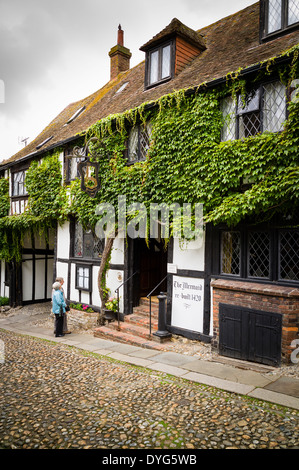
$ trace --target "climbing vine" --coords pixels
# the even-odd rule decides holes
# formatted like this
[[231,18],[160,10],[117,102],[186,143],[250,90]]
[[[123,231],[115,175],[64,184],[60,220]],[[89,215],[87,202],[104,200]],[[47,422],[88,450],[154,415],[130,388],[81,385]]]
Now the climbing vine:
[[[299,117],[297,101],[288,105],[288,119],[281,133],[265,133],[240,140],[221,142],[220,137],[223,120],[219,101],[228,94],[234,97],[240,92],[244,95],[248,86],[240,70],[227,76],[225,84],[212,89],[203,84],[195,90],[180,90],[121,114],[108,116],[90,127],[86,133],[86,141],[95,136],[105,145],[98,147],[96,143],[92,143],[92,153],[100,166],[101,189],[94,199],[81,191],[79,179],[67,184],[61,184],[61,165],[59,159],[59,150],[46,156],[41,163],[32,162],[26,177],[26,186],[30,195],[27,212],[19,216],[7,217],[8,205],[8,183],[4,178],[0,180],[0,258],[10,259],[14,256],[20,258],[20,249],[24,232],[28,230],[46,230],[58,221],[61,222],[74,215],[83,226],[94,228],[98,218],[94,209],[100,203],[111,203],[117,211],[119,194],[126,196],[127,205],[135,202],[144,203],[147,208],[153,203],[203,204],[205,221],[217,224],[223,222],[229,225],[235,225],[246,217],[259,215],[267,220],[278,212],[292,214],[299,201],[299,166],[298,161]],[[152,125],[151,143],[146,160],[129,166],[126,157],[126,147],[130,127],[137,125],[144,125],[149,119]],[[285,53],[291,57],[289,64],[277,66],[274,59],[270,59],[258,75],[258,80],[274,74],[286,85],[299,76],[298,63],[298,46]],[[252,183],[245,190],[242,184],[246,179]]]

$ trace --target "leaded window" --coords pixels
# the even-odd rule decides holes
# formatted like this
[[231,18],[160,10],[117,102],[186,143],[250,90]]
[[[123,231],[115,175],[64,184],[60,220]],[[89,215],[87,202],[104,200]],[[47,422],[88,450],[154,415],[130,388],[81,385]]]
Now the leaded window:
[[298,230],[293,232],[281,232],[279,238],[279,279],[286,280],[299,281],[299,234]]
[[240,275],[240,248],[240,232],[232,231],[224,231],[221,235],[221,272],[225,274]]
[[76,222],[74,233],[74,257],[78,258],[89,259],[99,259],[103,253],[104,245],[104,240],[98,238],[93,234],[91,230],[85,230],[84,232],[82,225]]
[[249,232],[248,251],[248,277],[265,278],[270,278],[270,237],[269,233],[265,232]]
[[25,171],[18,171],[20,172],[13,173],[12,176],[12,195],[15,196],[20,196],[27,195],[27,193],[25,185]]
[[67,153],[67,155],[73,157],[71,158],[67,158],[66,161],[67,174],[66,177],[68,181],[74,180],[76,178],[80,177],[78,170],[78,163],[85,160],[84,151],[84,149],[80,147],[76,147],[73,149],[69,149]]
[[223,116],[222,141],[246,138],[265,131],[272,132],[278,132],[283,130],[283,126],[286,119],[286,87],[278,81],[274,81],[262,85],[245,96],[239,95],[236,103],[232,97],[227,97],[221,101],[221,108]]
[[290,283],[299,282],[299,230],[282,229],[256,230],[247,231],[245,227],[241,230],[221,230],[220,235],[220,253],[219,274],[232,276],[244,279]]
[[262,35],[265,39],[269,34],[271,38],[271,36],[276,33],[281,33],[286,32],[293,26],[299,23],[299,0],[263,0],[262,2],[263,28]]
[[151,123],[147,122],[146,125],[141,124],[133,127],[130,132],[128,140],[128,161],[131,163],[139,161],[145,160],[150,146],[151,136],[152,132],[152,128]]

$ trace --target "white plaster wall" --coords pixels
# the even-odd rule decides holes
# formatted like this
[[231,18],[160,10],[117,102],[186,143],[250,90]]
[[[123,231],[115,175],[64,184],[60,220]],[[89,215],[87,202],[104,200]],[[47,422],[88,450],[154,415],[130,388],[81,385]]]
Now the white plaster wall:
[[[124,277],[124,272],[119,270],[112,270],[110,269],[107,274],[106,280],[106,284],[107,286],[110,290],[111,291],[110,295],[116,297],[117,295],[118,294],[114,291],[123,283]],[[124,302],[123,286],[122,286],[119,291],[120,301],[120,307],[119,311],[123,313],[123,306]]]
[[192,241],[188,243],[178,239],[174,239],[173,256],[173,264],[179,269],[183,269],[200,271],[204,271],[205,265],[204,261],[205,243],[205,238],[203,235],[203,239],[198,241]]
[[98,278],[99,267],[97,266],[93,266],[92,273],[92,302],[94,306],[101,307],[101,302],[99,293],[98,288],[97,278]]
[[61,152],[59,156],[59,160],[61,163],[61,176],[63,180],[64,170],[64,152]]
[[82,290],[81,293],[81,302],[82,304],[86,304],[89,305],[89,292],[86,292]]
[[[74,301],[75,302],[79,302],[79,289],[78,291],[75,287],[76,275],[76,266],[73,262],[71,265],[70,290],[70,300]],[[81,302],[82,304],[82,301]]]
[[68,259],[69,257],[70,242],[69,229],[69,221],[65,222],[63,226],[58,226],[57,231],[57,258]]
[[54,260],[53,258],[49,258],[48,260],[47,273],[47,298],[51,298],[52,296],[52,290],[53,278],[54,264]]
[[39,256],[36,256],[36,260],[35,267],[36,271],[35,276],[35,300],[44,299],[45,276],[45,260],[43,259],[39,259]]
[[124,264],[124,256],[125,240],[120,238],[116,238],[113,244],[113,246],[111,254],[111,259],[110,263],[113,264]]
[[0,296],[3,297],[8,297],[7,292],[8,291],[9,293],[8,287],[5,286],[5,263],[4,261],[0,261],[0,267],[1,271],[0,278],[1,282],[0,289]]
[[[209,333],[212,337],[213,335],[213,289],[211,285],[210,288],[210,331]],[[211,283],[213,280],[215,279],[211,279]]]
[[[22,263],[22,279],[23,297],[23,301],[33,300],[32,299],[32,285],[33,281],[32,272],[32,264],[33,264],[31,260],[29,260]],[[25,260],[33,257],[30,255],[23,255],[23,260]]]
[[[56,264],[56,275],[57,277],[61,277],[64,279],[64,283],[63,287],[65,294],[66,295],[67,295],[68,285],[68,263],[58,262]],[[52,272],[52,276],[53,278],[53,274]]]

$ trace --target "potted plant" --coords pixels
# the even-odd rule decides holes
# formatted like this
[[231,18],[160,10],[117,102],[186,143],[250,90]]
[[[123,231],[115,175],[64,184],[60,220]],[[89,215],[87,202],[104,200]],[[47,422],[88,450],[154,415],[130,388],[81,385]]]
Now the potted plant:
[[107,302],[105,303],[104,314],[106,320],[111,321],[115,320],[116,318],[116,314],[118,311],[118,299],[114,297],[109,297]]

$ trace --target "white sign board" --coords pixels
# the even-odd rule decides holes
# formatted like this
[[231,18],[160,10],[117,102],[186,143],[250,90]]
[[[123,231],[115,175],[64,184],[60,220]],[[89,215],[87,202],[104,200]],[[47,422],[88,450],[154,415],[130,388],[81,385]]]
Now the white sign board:
[[204,291],[204,280],[196,278],[173,276],[172,297],[172,308],[171,325],[177,327],[203,333]]

